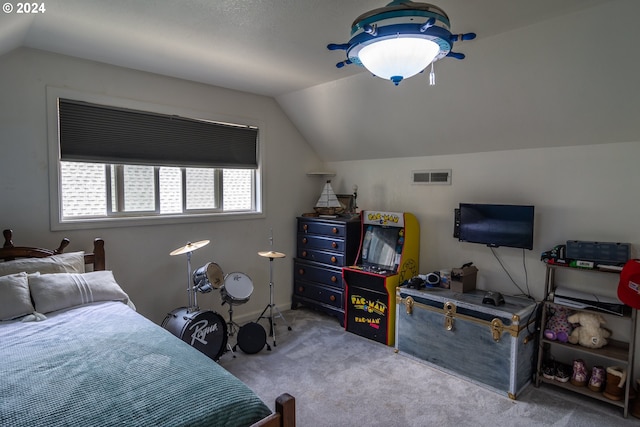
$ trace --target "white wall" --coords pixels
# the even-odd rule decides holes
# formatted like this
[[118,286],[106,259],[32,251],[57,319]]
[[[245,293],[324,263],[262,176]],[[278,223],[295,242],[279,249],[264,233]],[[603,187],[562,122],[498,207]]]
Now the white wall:
[[[71,239],[69,250],[90,250],[94,237],[103,237],[106,243],[107,266],[136,303],[139,312],[158,323],[174,308],[187,305],[186,285],[187,267],[186,256],[170,257],[169,252],[191,241],[210,239],[209,245],[193,253],[192,264],[194,269],[210,261],[218,263],[226,274],[238,270],[250,276],[255,290],[247,304],[235,307],[234,320],[256,317],[269,302],[269,261],[258,256],[256,252],[269,249],[269,230],[273,228],[274,248],[287,254],[287,258],[275,261],[274,275],[276,303],[282,310],[290,307],[292,288],[292,263],[295,245],[295,217],[313,206],[319,190],[317,179],[306,177],[306,171],[320,169],[318,157],[303,139],[273,99],[28,49],[19,49],[1,57],[0,65],[0,142],[3,154],[0,158],[0,228],[13,228],[15,245],[56,247],[63,236]],[[46,93],[47,85],[89,93],[234,117],[247,117],[264,123],[261,129],[261,148],[264,152],[264,219],[228,220],[198,223],[51,232],[49,224],[49,200]],[[227,306],[221,307],[219,291],[197,296],[201,308],[215,310],[227,317]]]

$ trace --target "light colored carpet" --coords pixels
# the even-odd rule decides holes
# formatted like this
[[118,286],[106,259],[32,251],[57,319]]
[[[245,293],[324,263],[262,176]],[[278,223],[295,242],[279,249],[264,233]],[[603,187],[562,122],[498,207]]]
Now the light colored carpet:
[[[277,346],[268,338],[272,351],[263,350],[256,354],[246,355],[239,348],[234,359],[229,351],[223,355],[219,363],[247,384],[273,409],[275,398],[284,391],[296,397],[297,427],[380,426],[561,426],[599,427],[608,426],[639,426],[640,420],[630,415],[625,419],[621,408],[543,384],[538,388],[530,385],[515,401],[456,377],[394,352],[392,348],[345,331],[335,318],[304,308],[286,311],[282,314],[293,330],[289,331],[281,318],[276,319]],[[268,334],[267,322],[261,321]],[[235,344],[235,337],[230,337],[230,344]]]

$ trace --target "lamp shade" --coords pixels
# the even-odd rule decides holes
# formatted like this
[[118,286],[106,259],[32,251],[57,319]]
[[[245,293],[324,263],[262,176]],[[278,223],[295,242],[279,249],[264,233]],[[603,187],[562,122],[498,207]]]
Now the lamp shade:
[[428,39],[417,37],[396,37],[374,41],[364,46],[358,51],[358,56],[363,66],[376,76],[386,80],[391,80],[395,83],[418,74],[423,70],[434,60],[440,49],[438,44]]

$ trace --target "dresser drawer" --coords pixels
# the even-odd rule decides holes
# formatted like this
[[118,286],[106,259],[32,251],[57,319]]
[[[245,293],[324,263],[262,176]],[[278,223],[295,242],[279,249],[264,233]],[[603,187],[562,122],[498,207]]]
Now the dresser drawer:
[[294,281],[294,294],[300,297],[307,298],[331,306],[339,308],[343,308],[343,292],[337,289],[314,284],[303,281]]
[[331,236],[344,238],[346,235],[346,225],[343,223],[336,223],[313,221],[300,220],[298,223],[298,232],[304,234],[316,234],[326,236]]
[[344,239],[312,235],[298,234],[297,241],[297,247],[300,249],[308,248],[309,249],[314,249],[329,250],[344,253],[345,249],[345,243]]
[[345,258],[342,254],[334,252],[323,251],[310,249],[304,249],[298,248],[297,253],[298,258],[306,260],[320,263],[327,264],[327,266],[332,266],[341,267],[345,265]]
[[340,289],[344,289],[341,268],[333,268],[323,264],[319,264],[297,261],[294,262],[294,280],[301,280],[315,282]]

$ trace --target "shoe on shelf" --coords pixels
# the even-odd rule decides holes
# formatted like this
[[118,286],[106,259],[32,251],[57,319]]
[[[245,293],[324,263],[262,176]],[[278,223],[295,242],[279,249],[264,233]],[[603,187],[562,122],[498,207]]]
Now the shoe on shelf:
[[624,395],[626,376],[626,370],[621,367],[615,366],[613,367],[608,367],[606,370],[606,385],[605,390],[603,394],[607,399],[618,401],[623,399]]
[[589,380],[588,388],[593,391],[597,392],[601,392],[603,390],[605,381],[605,370],[603,366],[594,366],[592,370],[591,376]]
[[556,371],[555,362],[544,362],[542,368],[542,373],[543,377],[550,380],[554,380],[555,379]]
[[562,363],[557,363],[556,365],[555,378],[556,381],[564,383],[568,382],[572,376],[572,369],[569,365]]
[[581,359],[577,359],[573,361],[573,373],[570,381],[572,385],[579,386],[583,386],[587,385],[587,370],[585,362]]

